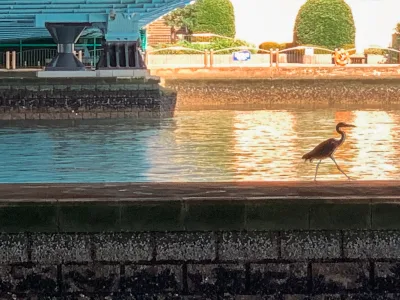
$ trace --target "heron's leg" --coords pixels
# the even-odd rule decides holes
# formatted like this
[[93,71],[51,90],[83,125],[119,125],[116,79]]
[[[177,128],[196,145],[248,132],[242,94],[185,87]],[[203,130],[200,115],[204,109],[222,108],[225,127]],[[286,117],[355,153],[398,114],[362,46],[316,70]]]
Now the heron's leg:
[[336,165],[339,171],[341,171],[341,173],[343,173],[350,181],[350,178],[339,166],[335,160],[333,156],[330,156],[330,157]]
[[316,178],[318,170],[319,165],[321,162],[321,160],[319,160],[319,162],[317,164],[315,174],[314,181],[316,181]]

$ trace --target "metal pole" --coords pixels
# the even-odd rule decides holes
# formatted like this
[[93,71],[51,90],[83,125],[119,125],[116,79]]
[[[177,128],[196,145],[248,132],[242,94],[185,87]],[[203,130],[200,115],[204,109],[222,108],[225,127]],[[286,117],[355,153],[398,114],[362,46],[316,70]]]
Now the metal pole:
[[276,66],[279,67],[279,49],[276,49]]
[[19,41],[20,46],[19,49],[20,54],[19,52],[20,65],[21,64],[22,64],[23,59],[23,55],[22,51],[24,50],[22,50],[23,46],[21,38]]
[[274,66],[273,65],[273,58],[274,52],[272,48],[270,50],[270,67]]
[[6,51],[6,69],[9,70],[10,68],[10,51]]
[[16,69],[16,51],[12,51],[12,60],[11,58],[12,69]]
[[97,59],[96,46],[96,38],[94,38],[93,41],[93,54],[94,52],[93,57],[93,63],[95,67],[97,63]]

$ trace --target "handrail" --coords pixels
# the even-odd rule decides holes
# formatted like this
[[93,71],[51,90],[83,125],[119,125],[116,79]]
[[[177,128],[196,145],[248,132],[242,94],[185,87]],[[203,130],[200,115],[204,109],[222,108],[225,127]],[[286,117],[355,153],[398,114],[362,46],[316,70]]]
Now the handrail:
[[147,50],[148,55],[149,54],[163,51],[172,50],[190,51],[191,51],[204,54],[206,52],[201,50],[195,49],[179,46],[175,46],[173,47],[163,48],[152,50]]
[[279,53],[285,52],[293,50],[302,50],[308,48],[313,48],[315,50],[321,50],[329,52],[334,52],[334,50],[331,50],[326,48],[310,46],[296,46],[298,47],[286,48],[288,49],[279,50]]
[[370,49],[378,49],[391,51],[395,52],[400,53],[400,50],[397,50],[393,48],[383,47],[379,47],[375,46],[373,47],[367,47],[363,50]]
[[258,48],[245,46],[238,46],[234,47],[227,48],[215,50],[213,52],[214,54],[217,53],[230,50],[249,50],[262,51],[268,53],[270,52],[270,50],[266,50]]

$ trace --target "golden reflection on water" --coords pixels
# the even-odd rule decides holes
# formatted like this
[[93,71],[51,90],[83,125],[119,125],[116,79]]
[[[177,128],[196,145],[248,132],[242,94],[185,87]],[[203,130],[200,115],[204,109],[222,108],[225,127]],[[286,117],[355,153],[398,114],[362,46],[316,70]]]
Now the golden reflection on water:
[[293,129],[295,118],[292,113],[285,111],[253,111],[251,112],[236,112],[234,119],[234,137],[235,141],[234,146],[234,163],[237,180],[256,181],[268,179],[273,180],[277,178],[272,175],[279,169],[280,179],[289,179],[296,163],[296,157],[287,149],[293,149],[296,135]]
[[348,158],[351,160],[350,171],[355,177],[365,179],[387,179],[392,178],[397,171],[397,167],[393,163],[396,158],[396,145],[394,142],[394,125],[392,116],[388,112],[382,111],[356,111],[354,114],[355,118],[354,122],[357,127],[353,129],[352,140],[355,142],[351,143],[356,150],[355,156]]
[[[300,110],[268,110],[246,111],[221,110],[217,111],[177,111],[175,118],[162,125],[160,130],[147,139],[146,156],[151,157],[146,177],[153,181],[204,181],[313,180],[316,163],[306,163],[301,159],[302,155],[311,150],[319,143],[330,138],[340,138],[334,127],[339,122],[346,122],[358,126],[354,128],[346,128],[347,140],[335,153],[336,160],[343,170],[351,177],[358,180],[383,179],[397,179],[400,174],[398,163],[400,136],[399,132],[400,120],[400,111],[393,112],[377,110],[354,111],[331,109],[304,109]],[[331,160],[327,159],[319,167],[318,180],[347,180]]]

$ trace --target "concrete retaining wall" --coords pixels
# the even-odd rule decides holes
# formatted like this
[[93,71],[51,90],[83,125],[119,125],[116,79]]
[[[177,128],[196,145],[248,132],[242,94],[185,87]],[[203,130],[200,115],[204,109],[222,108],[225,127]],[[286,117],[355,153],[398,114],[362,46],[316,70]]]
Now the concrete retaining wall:
[[172,116],[175,108],[177,94],[159,86],[159,80],[151,79],[88,78],[87,78],[3,78],[0,83],[0,119],[5,120],[34,119],[82,119],[105,118],[158,118],[162,116]]
[[322,64],[318,65],[306,64],[283,64],[278,66],[268,67],[256,67],[242,66],[220,67],[216,66],[211,68],[187,67],[170,68],[166,67],[151,70],[151,74],[166,79],[285,79],[327,79],[337,78],[346,79],[387,78],[400,78],[400,65],[388,65],[382,64],[370,65],[348,65],[344,67],[340,67],[330,64]]
[[285,231],[278,231],[159,232],[131,233],[80,233],[0,235],[1,244],[0,253],[2,264],[0,271],[2,292],[27,296],[40,296],[82,295],[122,299],[130,295],[177,299],[190,296],[196,299],[213,299],[219,297],[226,299],[266,299],[360,299],[361,293],[367,299],[398,299],[400,290],[397,278],[400,274],[400,231],[381,231],[367,232],[347,230],[325,231]]
[[99,299],[281,299],[289,300],[310,299],[397,299],[400,295],[400,230],[398,193],[400,188],[398,182],[306,183],[270,183],[215,184],[132,184],[6,185],[0,186],[0,254],[0,297],[16,295],[23,299],[30,297],[92,297]]
[[400,78],[388,78],[374,79],[370,78],[360,79],[345,79],[341,78],[327,79],[322,78],[316,79],[296,79],[292,78],[288,79],[205,79],[201,80],[181,79],[166,79],[164,85],[178,93],[177,108],[182,109],[213,109],[235,107],[249,107],[256,106],[262,108],[268,108],[285,104],[292,108],[301,105],[315,105],[331,107],[335,105],[363,105],[369,104],[377,106],[400,104],[400,99],[398,95],[400,91]]

